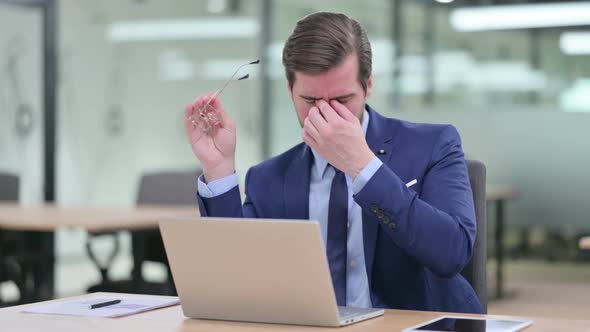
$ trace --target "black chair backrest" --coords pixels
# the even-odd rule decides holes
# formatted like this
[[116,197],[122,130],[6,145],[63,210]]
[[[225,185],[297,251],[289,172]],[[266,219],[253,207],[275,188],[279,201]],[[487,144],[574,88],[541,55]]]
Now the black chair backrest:
[[487,274],[486,270],[487,260],[487,235],[486,190],[486,170],[485,166],[482,162],[474,160],[467,160],[468,173],[473,195],[477,226],[477,234],[472,257],[467,266],[463,269],[462,274],[472,286],[476,293],[486,313],[487,311]]
[[18,201],[19,197],[19,177],[15,175],[11,174],[4,173],[0,173],[0,201]]
[[[136,204],[172,205],[185,205],[196,206],[197,202],[196,196],[198,179],[200,171],[168,171],[145,174],[141,177]],[[143,259],[138,259],[138,264],[141,264],[140,260],[162,262],[168,265],[164,247],[159,230],[152,230],[132,231],[132,241],[134,249],[134,255],[138,255],[136,251],[142,252]]]
[[197,205],[196,195],[198,178],[199,172],[195,171],[185,172],[161,172],[145,174],[141,177],[137,199],[137,204],[175,205]]
[[[6,234],[0,230],[0,283],[12,279],[10,276],[12,271],[10,271],[6,261],[5,260],[5,256],[13,254],[13,245],[15,241],[20,241],[20,237],[15,233]],[[4,173],[0,173],[0,202],[4,201],[7,202],[15,202],[19,200],[19,177],[16,175]],[[0,295],[0,303],[3,301]],[[23,291],[20,288],[19,291]]]

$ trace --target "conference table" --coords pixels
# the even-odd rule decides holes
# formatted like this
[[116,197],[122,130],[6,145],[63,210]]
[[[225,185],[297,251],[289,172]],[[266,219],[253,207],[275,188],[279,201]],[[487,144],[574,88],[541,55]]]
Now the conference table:
[[24,297],[26,302],[53,298],[54,288],[54,265],[55,261],[54,246],[54,232],[59,229],[82,229],[90,233],[111,232],[129,230],[137,230],[154,229],[158,227],[158,221],[165,218],[184,217],[194,217],[200,215],[197,206],[163,206],[140,205],[133,207],[98,207],[76,206],[60,206],[53,204],[44,204],[28,206],[14,203],[0,203],[0,231],[26,232],[30,235],[26,250],[28,259],[33,261],[31,274],[33,279],[32,289],[28,289]]
[[[288,325],[189,319],[184,316],[179,305],[120,318],[101,318],[24,313],[20,311],[33,304],[28,305],[16,306],[0,309],[0,319],[2,330],[10,331],[59,332],[81,331],[94,332],[131,331],[186,332],[209,331],[310,331],[344,331],[385,332],[398,331],[444,315],[454,315],[449,313],[401,310],[386,310],[384,316],[379,317],[337,329]],[[557,319],[542,317],[515,317],[505,316],[453,314],[462,316],[481,317],[486,317],[533,320],[533,324],[523,331],[527,332],[562,331],[590,331],[590,320]],[[66,298],[47,302],[71,300],[79,297]],[[113,296],[113,293],[100,293],[106,296]]]

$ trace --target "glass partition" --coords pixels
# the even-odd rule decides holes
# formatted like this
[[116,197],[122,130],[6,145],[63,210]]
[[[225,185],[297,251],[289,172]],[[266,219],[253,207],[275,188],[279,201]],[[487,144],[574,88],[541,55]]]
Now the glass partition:
[[[163,1],[95,1],[61,0],[59,4],[60,57],[57,164],[57,200],[60,205],[123,206],[135,205],[140,177],[146,172],[198,170],[200,166],[189,145],[184,128],[184,107],[199,95],[216,90],[230,77],[239,64],[259,58],[259,1],[197,1],[185,0]],[[237,170],[243,176],[249,167],[262,159],[258,67],[247,67],[251,79],[234,83],[225,90],[221,99],[225,109],[236,122],[238,131]],[[99,278],[96,268],[91,265],[84,248],[85,233],[81,231],[63,231],[58,234],[58,254],[60,258],[57,289],[59,294],[73,294],[82,292]],[[117,257],[110,272],[113,279],[129,278],[131,267],[129,234],[121,234],[121,255]],[[95,250],[99,257],[105,257],[112,246],[111,238],[97,240]],[[147,278],[156,280],[167,275],[161,266],[147,264]],[[72,280],[71,271],[91,276],[85,280]]]
[[26,204],[40,203],[43,199],[43,107],[42,96],[43,90],[42,73],[42,12],[36,8],[32,8],[7,4],[0,2],[0,172],[4,172],[18,175],[20,180],[20,202]]
[[[118,205],[134,205],[138,182],[142,173],[163,170],[184,170],[199,169],[199,164],[192,152],[185,136],[183,120],[185,106],[199,95],[217,89],[228,78],[239,64],[258,58],[259,42],[258,2],[200,1],[177,0],[173,1],[104,1],[98,2],[66,0],[61,2],[61,93],[59,113],[58,201],[67,204]],[[237,169],[243,175],[248,166],[260,160],[259,82],[256,67],[250,67],[251,79],[234,84],[225,91],[222,100],[225,109],[234,119],[238,127]]]

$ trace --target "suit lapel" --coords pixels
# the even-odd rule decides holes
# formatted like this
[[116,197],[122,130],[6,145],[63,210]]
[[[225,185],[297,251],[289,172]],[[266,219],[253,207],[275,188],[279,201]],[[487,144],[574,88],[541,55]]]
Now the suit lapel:
[[309,202],[310,180],[310,172],[312,157],[311,149],[306,144],[301,144],[301,150],[296,156],[286,171],[284,187],[285,210],[287,219],[309,219]]
[[[382,161],[384,165],[388,165],[393,151],[393,135],[396,134],[394,129],[387,125],[388,121],[383,117],[372,109],[369,105],[365,105],[370,117],[366,137],[367,142],[370,148],[378,158]],[[379,226],[377,222],[372,220],[368,220],[369,214],[363,212],[363,243],[365,256],[365,260],[369,284],[371,284],[372,272]]]

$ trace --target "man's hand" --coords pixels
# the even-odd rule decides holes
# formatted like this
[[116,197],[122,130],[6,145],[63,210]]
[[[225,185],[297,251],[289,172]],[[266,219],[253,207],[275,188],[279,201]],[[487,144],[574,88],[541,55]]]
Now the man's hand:
[[[234,122],[223,109],[217,96],[213,97],[213,93],[198,97],[193,103],[187,105],[185,115],[185,126],[187,135],[193,151],[195,155],[201,163],[206,182],[210,182],[219,179],[234,173],[235,169],[236,127]],[[206,123],[198,121],[204,121],[200,116],[199,112],[206,104],[212,98],[206,114],[212,114],[212,118],[220,120]]]
[[317,152],[333,166],[355,179],[366,166],[375,156],[368,146],[359,119],[352,114],[347,108],[336,100],[332,100],[330,104],[323,100],[319,100],[314,107],[310,109],[308,116],[304,121],[303,132],[303,141]]

